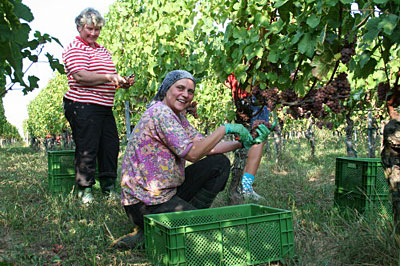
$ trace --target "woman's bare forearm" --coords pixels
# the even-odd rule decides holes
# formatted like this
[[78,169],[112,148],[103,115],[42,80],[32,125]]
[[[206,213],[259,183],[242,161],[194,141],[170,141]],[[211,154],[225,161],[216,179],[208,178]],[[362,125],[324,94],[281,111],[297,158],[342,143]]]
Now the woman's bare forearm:
[[75,80],[79,83],[83,85],[90,86],[94,86],[103,84],[108,82],[112,82],[113,84],[117,86],[125,80],[117,74],[101,74],[89,71],[83,70],[82,70],[72,74],[72,75]]

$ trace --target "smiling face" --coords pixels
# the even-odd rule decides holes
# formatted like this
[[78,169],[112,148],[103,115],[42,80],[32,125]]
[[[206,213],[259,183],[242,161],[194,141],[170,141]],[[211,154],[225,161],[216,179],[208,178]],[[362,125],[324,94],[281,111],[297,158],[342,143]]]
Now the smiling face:
[[78,32],[80,33],[80,37],[92,47],[95,47],[95,43],[98,38],[100,34],[101,28],[100,26],[95,26],[92,24],[88,25],[86,24],[83,26],[78,26]]
[[190,104],[194,97],[195,87],[194,82],[190,79],[182,79],[175,82],[168,90],[162,102],[173,110],[175,114],[179,115],[179,113],[185,110]]

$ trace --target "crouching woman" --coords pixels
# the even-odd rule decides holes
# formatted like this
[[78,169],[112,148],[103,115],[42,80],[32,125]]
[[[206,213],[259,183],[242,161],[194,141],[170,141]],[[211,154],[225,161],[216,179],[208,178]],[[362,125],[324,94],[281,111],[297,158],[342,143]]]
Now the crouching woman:
[[[189,72],[182,70],[174,70],[167,74],[149,107],[144,113],[130,136],[122,164],[121,183],[121,202],[130,220],[139,227],[138,233],[122,239],[119,243],[129,248],[136,243],[143,230],[144,224],[143,215],[151,214],[209,208],[217,194],[223,190],[230,173],[230,161],[223,153],[244,147],[248,149],[255,143],[248,130],[239,124],[226,124],[218,128],[210,135],[205,137],[196,130],[187,120],[185,111],[192,101],[195,93],[196,80]],[[228,141],[220,142],[225,134],[236,133],[240,136],[239,141]],[[185,161],[193,162],[185,168]]]

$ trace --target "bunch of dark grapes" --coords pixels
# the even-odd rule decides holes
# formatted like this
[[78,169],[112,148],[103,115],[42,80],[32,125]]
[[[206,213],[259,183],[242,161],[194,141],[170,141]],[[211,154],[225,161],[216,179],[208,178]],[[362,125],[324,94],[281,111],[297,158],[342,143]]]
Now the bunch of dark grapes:
[[238,123],[245,124],[249,123],[252,117],[252,111],[253,113],[251,106],[251,99],[250,97],[246,97],[235,101],[236,111],[238,122]]
[[352,42],[349,42],[349,35],[347,34],[344,45],[342,48],[341,53],[341,60],[343,64],[347,64],[350,61],[352,56],[355,55],[355,48],[356,40],[355,35]]
[[[256,130],[260,124],[264,124],[267,128],[271,130],[272,124],[263,120],[255,120],[253,123],[252,127],[250,132],[253,138],[254,139],[258,137],[259,136]],[[272,130],[277,132],[278,128],[276,125]]]
[[331,85],[327,85],[327,86],[320,87],[317,91],[315,95],[313,106],[313,108],[311,111],[314,117],[318,118],[322,118],[326,116],[328,114],[323,108],[323,104],[334,101],[336,94],[337,89]]
[[347,98],[350,94],[350,89],[351,91],[350,84],[347,78],[347,74],[343,72],[342,72],[332,81],[331,85],[336,88],[337,92],[337,96],[340,98]]
[[118,87],[116,88],[122,88],[127,89],[132,86],[134,85],[135,81],[135,74],[133,74],[127,77],[125,77],[123,78],[127,81],[124,83],[123,83]]
[[196,101],[192,101],[190,105],[186,108],[186,112],[189,114],[190,114],[195,118],[197,119],[198,118],[197,107],[197,103]]
[[283,91],[282,91],[280,95],[281,100],[285,102],[296,102],[298,100],[298,96],[294,90],[292,89],[287,89]]
[[336,99],[329,100],[326,104],[335,114],[336,112],[336,114],[341,112],[343,108],[342,107],[339,102],[338,98],[334,98]]
[[268,108],[270,111],[274,110],[275,106],[279,103],[279,96],[278,92],[279,92],[278,88],[274,87],[276,88],[272,88],[263,90],[260,91],[261,100],[262,102],[267,104]]
[[318,92],[322,94],[324,99],[323,102],[326,103],[330,100],[334,98],[336,96],[337,88],[331,85],[325,85],[327,86],[320,87],[318,91]]
[[390,85],[387,83],[380,82],[378,85],[377,92],[378,96],[378,100],[381,102],[387,101],[386,100],[387,93],[390,91]]
[[319,89],[318,89],[315,95],[313,103],[313,107],[311,110],[311,111],[316,118],[319,118],[323,107],[323,103],[324,103],[326,97],[323,90]]
[[314,106],[314,104],[313,104],[315,96],[318,90],[312,89],[301,99],[301,106],[300,106],[304,113],[304,115],[312,110],[313,110]]
[[354,47],[350,47],[352,48],[342,48],[341,53],[341,60],[343,64],[347,64],[351,59],[352,56],[355,55],[355,51]]
[[251,116],[249,114],[242,111],[237,110],[236,113],[238,120],[239,123],[249,123],[251,119]]
[[308,92],[306,96],[301,99],[301,103],[302,102],[300,110],[302,110],[304,114],[303,117],[307,118],[311,115],[316,118],[321,118],[325,117],[328,113],[323,109],[323,105],[326,101],[327,96],[325,91],[320,89],[317,90],[313,89]]

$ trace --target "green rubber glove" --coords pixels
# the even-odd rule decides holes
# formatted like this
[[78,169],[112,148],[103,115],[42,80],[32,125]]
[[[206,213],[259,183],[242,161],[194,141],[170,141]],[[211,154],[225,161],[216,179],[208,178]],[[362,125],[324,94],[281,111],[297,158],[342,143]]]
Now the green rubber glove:
[[251,135],[250,133],[243,125],[239,124],[225,124],[225,133],[228,134],[233,134],[231,133],[237,134],[239,135],[239,139],[238,141],[242,143],[244,148],[247,149],[248,149],[254,144],[255,144],[254,140]]
[[237,124],[233,123],[231,124],[224,124],[225,128],[225,132],[226,134],[230,134],[235,133],[240,135],[245,134],[246,134],[246,130],[248,133],[248,130],[241,124]]
[[259,136],[256,138],[254,139],[255,143],[261,143],[266,141],[269,135],[272,131],[276,125],[277,124],[276,120],[271,126],[271,127],[269,130],[264,124],[260,124],[257,128],[256,130]]
[[242,143],[243,147],[247,150],[249,150],[255,143],[255,142],[253,138],[249,132],[247,135],[240,136],[240,137],[238,141]]

